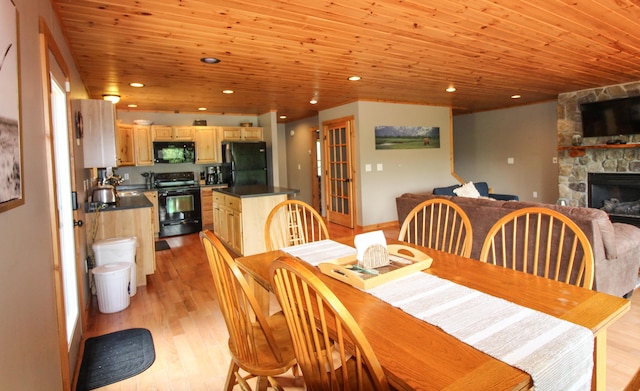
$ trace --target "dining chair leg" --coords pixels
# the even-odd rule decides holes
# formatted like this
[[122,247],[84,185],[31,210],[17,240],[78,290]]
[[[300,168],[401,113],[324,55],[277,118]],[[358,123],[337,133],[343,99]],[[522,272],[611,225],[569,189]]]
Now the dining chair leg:
[[238,373],[239,367],[234,361],[231,361],[229,368],[225,385],[225,391],[233,391],[233,389],[236,383],[236,373]]
[[266,391],[269,384],[268,378],[265,376],[258,376],[256,380],[256,390],[259,391]]

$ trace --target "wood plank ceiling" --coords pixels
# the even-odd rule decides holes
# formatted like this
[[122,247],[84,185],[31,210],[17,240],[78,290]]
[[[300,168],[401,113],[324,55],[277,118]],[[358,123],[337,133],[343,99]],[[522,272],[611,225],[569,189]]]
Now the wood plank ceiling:
[[[285,122],[315,115],[317,111],[359,100],[453,106],[455,114],[487,110],[556,99],[558,93],[640,80],[640,2],[631,0],[333,0],[52,0],[68,39],[75,62],[91,97],[98,99],[105,93],[120,94],[119,110],[136,103],[139,111],[196,112],[198,107],[206,107],[209,113],[260,114],[272,111],[288,116]],[[222,62],[211,65],[199,61],[204,57],[216,57]],[[129,87],[130,82],[144,82],[144,88]],[[354,74],[363,77],[359,82],[346,80]],[[453,94],[444,90],[452,85],[457,89]],[[222,94],[225,89],[234,90],[235,94]],[[318,104],[309,103],[315,96]]]

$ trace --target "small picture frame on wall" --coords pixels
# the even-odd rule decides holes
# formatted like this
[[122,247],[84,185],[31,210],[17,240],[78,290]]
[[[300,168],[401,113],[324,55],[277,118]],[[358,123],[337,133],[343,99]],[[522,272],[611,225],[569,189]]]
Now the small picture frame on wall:
[[24,186],[23,169],[20,92],[19,29],[19,13],[11,0],[0,0],[0,89],[2,93],[0,97],[0,213],[24,204]]

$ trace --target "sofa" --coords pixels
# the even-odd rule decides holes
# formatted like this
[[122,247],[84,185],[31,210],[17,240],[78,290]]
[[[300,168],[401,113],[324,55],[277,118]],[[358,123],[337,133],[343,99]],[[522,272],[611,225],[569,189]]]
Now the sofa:
[[640,265],[640,228],[629,224],[611,222],[606,212],[598,209],[526,202],[497,200],[486,198],[473,198],[454,196],[435,195],[431,193],[406,193],[396,198],[398,219],[400,226],[410,211],[422,201],[433,198],[442,198],[450,200],[460,206],[468,216],[471,222],[473,231],[473,243],[470,258],[478,259],[486,236],[489,230],[498,219],[516,209],[535,206],[553,209],[569,217],[582,229],[589,240],[594,252],[595,264],[595,276],[594,289],[609,294],[622,297],[631,293],[637,284]]
[[490,193],[488,184],[485,182],[469,182],[463,185],[454,185],[446,187],[438,187],[433,189],[432,194],[437,195],[456,196],[458,191],[468,186],[473,186],[481,197],[489,197],[498,200],[510,201],[511,200],[519,200],[519,197],[516,195],[506,194]]

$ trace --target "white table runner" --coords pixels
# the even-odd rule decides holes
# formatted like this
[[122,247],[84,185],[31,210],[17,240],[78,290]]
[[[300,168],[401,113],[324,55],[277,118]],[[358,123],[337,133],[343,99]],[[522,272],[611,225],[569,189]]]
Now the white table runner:
[[532,377],[535,390],[541,391],[554,390],[560,391],[581,390],[590,390],[593,365],[593,334],[589,329],[554,317],[454,283],[425,273],[416,273],[409,276],[390,282],[369,290],[367,292],[417,318],[439,327],[448,334],[491,356],[526,372]]

